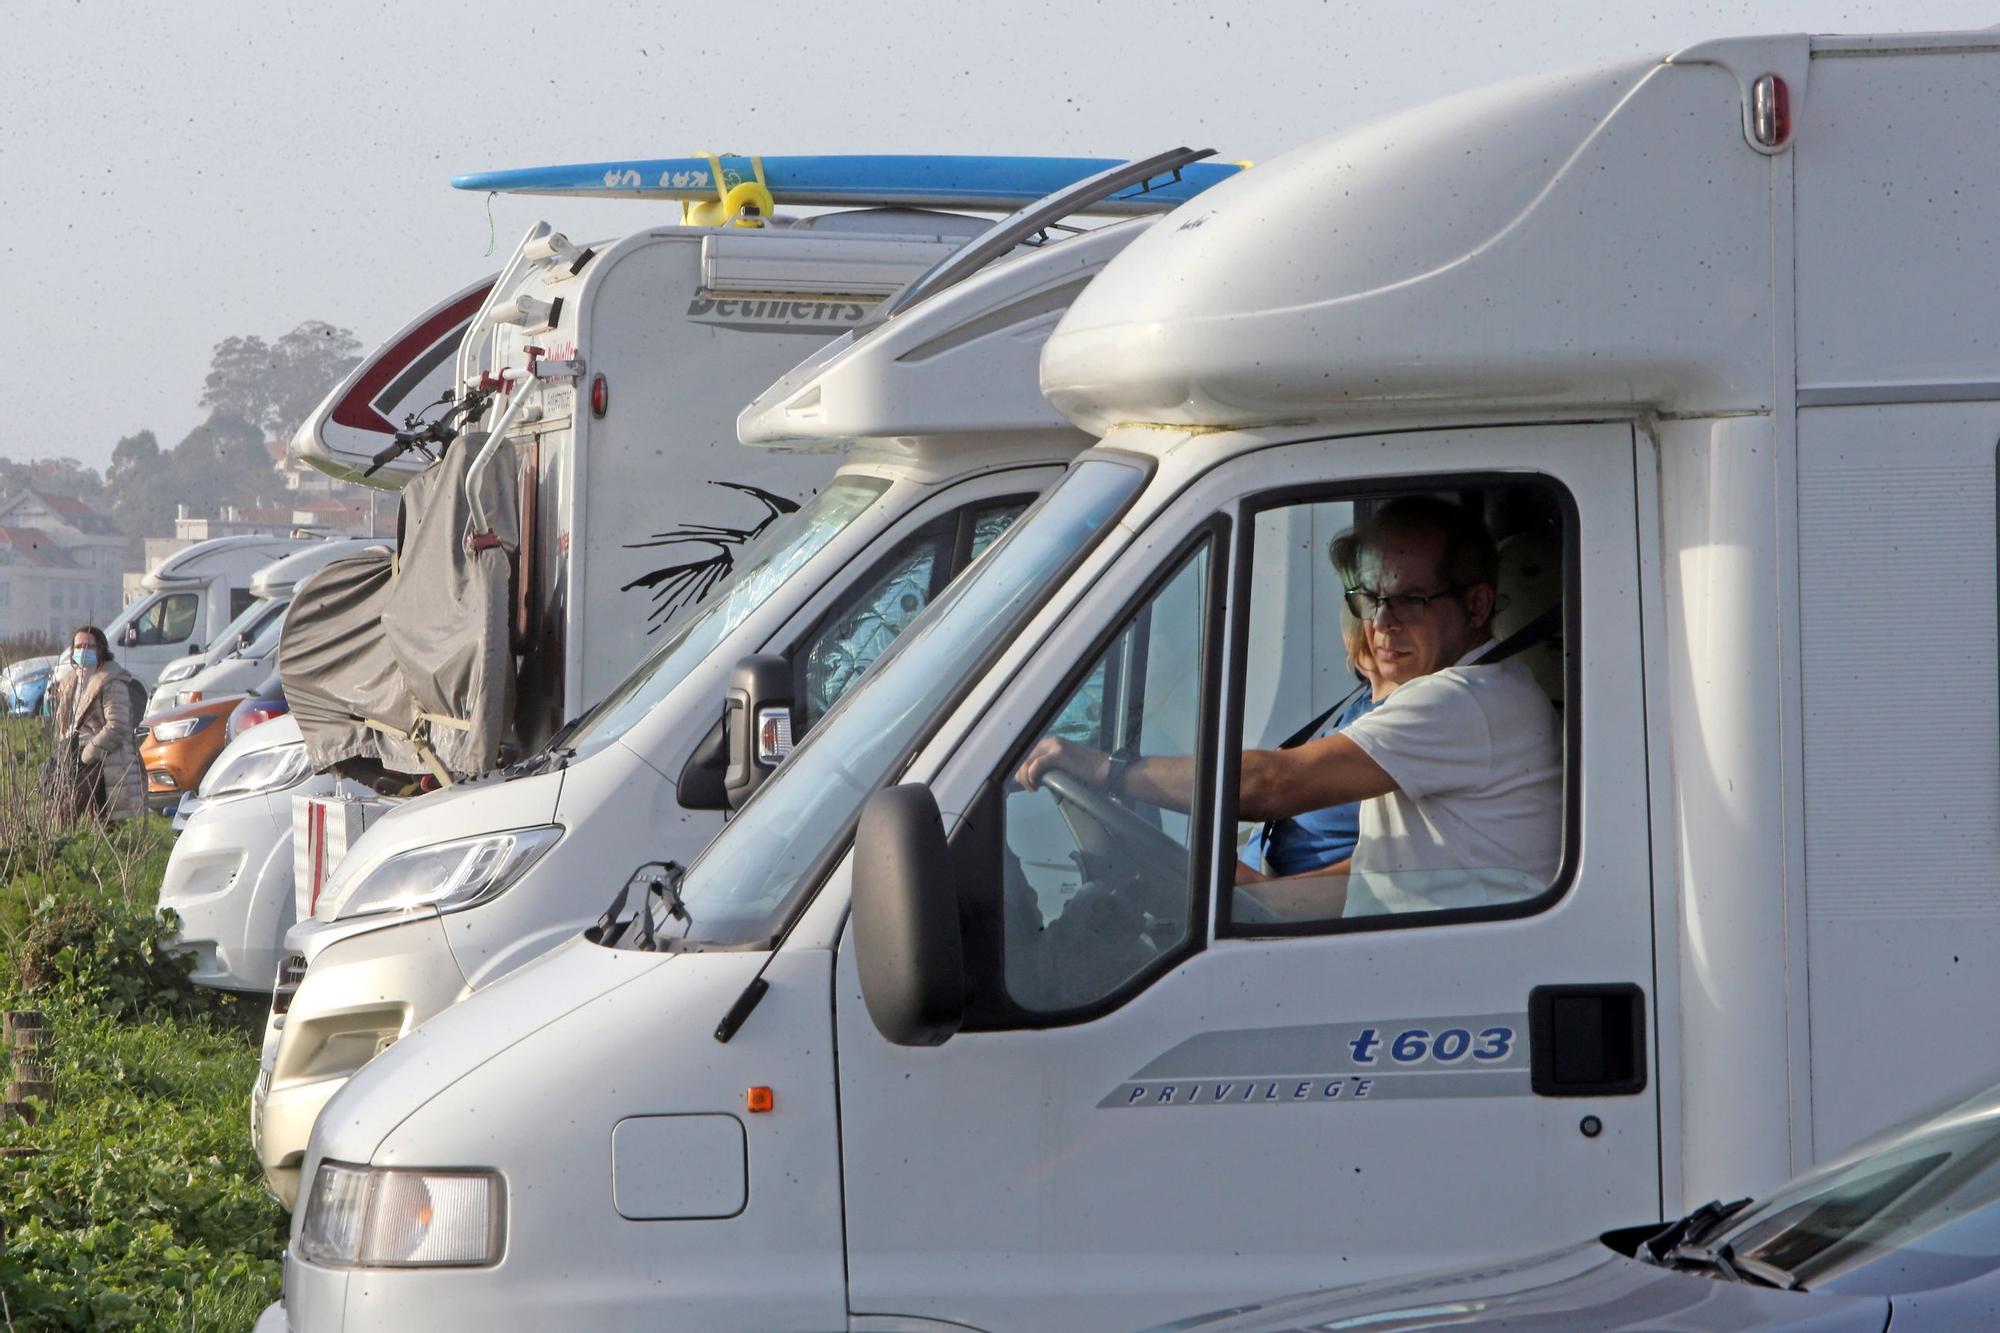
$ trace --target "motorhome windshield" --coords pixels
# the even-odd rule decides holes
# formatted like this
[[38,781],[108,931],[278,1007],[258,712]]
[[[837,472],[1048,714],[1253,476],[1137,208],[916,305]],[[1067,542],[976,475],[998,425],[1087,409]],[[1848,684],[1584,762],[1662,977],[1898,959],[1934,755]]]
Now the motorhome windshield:
[[1143,485],[1146,473],[1135,465],[1100,458],[1081,461],[894,642],[863,684],[847,693],[693,865],[681,886],[691,940],[717,944],[748,944],[771,939],[831,856],[844,847],[866,796],[896,776],[992,653],[1006,644],[1073,562],[1106,532]]
[[797,570],[865,512],[890,486],[886,479],[862,476],[840,477],[798,511],[772,527],[752,549],[749,558],[710,596],[705,605],[690,612],[619,686],[586,713],[560,743],[575,756],[582,757],[614,741],[650,711],[696,665]]
[[284,613],[289,605],[289,600],[262,603],[267,616],[250,631],[251,641],[242,651],[241,655],[253,658],[267,657],[276,651],[284,624]]
[[217,638],[215,645],[219,655],[234,651],[245,635],[254,638],[271,622],[271,618],[282,613],[286,603],[267,599],[259,599],[248,606],[233,619]]

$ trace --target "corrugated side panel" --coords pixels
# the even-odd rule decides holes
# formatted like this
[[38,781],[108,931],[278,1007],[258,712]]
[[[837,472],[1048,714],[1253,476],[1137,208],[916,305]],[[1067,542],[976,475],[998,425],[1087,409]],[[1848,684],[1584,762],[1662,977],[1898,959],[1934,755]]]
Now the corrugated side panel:
[[1799,415],[1799,528],[1814,1155],[1820,1159],[1990,1072],[2000,1072],[2000,861],[2000,648],[1996,648],[1995,462],[2000,403],[1816,409]]

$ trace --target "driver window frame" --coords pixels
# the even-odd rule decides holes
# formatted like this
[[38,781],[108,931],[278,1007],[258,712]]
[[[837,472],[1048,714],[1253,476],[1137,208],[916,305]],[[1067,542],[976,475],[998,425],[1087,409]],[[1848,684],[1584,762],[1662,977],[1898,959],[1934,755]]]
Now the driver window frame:
[[[1086,1023],[1118,1010],[1208,945],[1219,789],[1213,778],[1217,743],[1222,733],[1229,604],[1232,521],[1227,512],[1212,513],[1180,539],[1098,630],[1053,688],[1041,697],[1034,718],[1018,732],[998,768],[987,774],[947,842],[959,887],[969,993],[961,1032],[1047,1030]],[[1005,800],[1013,771],[1120,636],[1205,546],[1210,563],[1206,582],[1195,767],[1196,799],[1188,814],[1188,914],[1182,938],[1117,987],[1087,1003],[1060,1010],[1033,1010],[1015,1003],[1005,987]],[[1115,566],[1102,577],[1117,577]]]
[[[1218,941],[1305,938],[1516,919],[1544,913],[1566,897],[1579,874],[1583,753],[1581,733],[1584,687],[1579,646],[1582,641],[1581,517],[1573,490],[1555,475],[1532,468],[1519,471],[1467,471],[1430,474],[1398,474],[1345,482],[1305,483],[1246,494],[1231,505],[1241,529],[1232,573],[1228,639],[1228,688],[1222,732],[1234,742],[1224,747],[1215,784],[1216,825],[1225,835],[1216,839],[1214,938]],[[1393,498],[1407,494],[1487,490],[1540,488],[1553,500],[1562,523],[1564,698],[1560,721],[1563,767],[1561,854],[1555,876],[1540,893],[1516,902],[1495,905],[1239,925],[1232,920],[1244,709],[1257,518],[1265,512],[1295,505]]]

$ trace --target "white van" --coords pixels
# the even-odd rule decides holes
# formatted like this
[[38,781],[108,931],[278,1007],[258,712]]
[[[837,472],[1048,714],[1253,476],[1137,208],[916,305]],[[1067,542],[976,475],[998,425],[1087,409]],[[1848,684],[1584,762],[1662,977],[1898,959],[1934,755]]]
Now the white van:
[[[1993,867],[2000,840],[1995,509],[2000,347],[1989,335],[2000,264],[1989,221],[2000,183],[1979,165],[2000,132],[2000,42],[1981,33],[1740,40],[1484,89],[1361,126],[1264,164],[1172,213],[1111,264],[1046,344],[1043,388],[1101,443],[883,658],[695,861],[641,929],[576,939],[405,1036],[328,1105],[307,1155],[285,1278],[292,1329],[455,1323],[510,1330],[561,1319],[596,1328],[1108,1328],[1177,1318],[1261,1295],[1525,1250],[1672,1213],[1727,1188],[1765,1189],[1999,1061]],[[1555,596],[1558,671],[1535,674],[1559,708],[1555,868],[1425,908],[1434,885],[1406,884],[1414,911],[1284,918],[1237,871],[1240,754],[1283,741],[1345,691],[1326,535],[1404,495],[1458,502],[1502,538],[1500,597]],[[1061,794],[1067,849],[1034,816],[1052,798],[1014,785],[1018,762],[1081,701],[1117,696],[1088,738],[1145,758],[1191,755],[1180,816],[1079,781]],[[1472,621],[1487,585],[1392,590]]]
[[741,658],[764,653],[765,714],[803,735],[955,574],[980,554],[1088,441],[1053,412],[1036,387],[1039,346],[1075,294],[1148,223],[1140,219],[1097,229],[963,276],[963,272],[1015,248],[1004,230],[948,264],[936,280],[955,284],[809,360],[745,410],[738,431],[748,445],[837,453],[842,465],[819,497],[772,532],[736,576],[539,759],[490,782],[423,798],[379,818],[346,855],[316,909],[289,937],[305,979],[273,1005],[277,1038],[256,1099],[261,1157],[274,1188],[290,1204],[310,1129],[326,1099],[365,1061],[423,1020],[575,934],[605,907],[601,868],[689,862],[779,756],[731,754],[721,704]]
[[257,600],[249,585],[255,573],[273,561],[312,545],[318,538],[244,534],[199,541],[172,555],[142,578],[142,592],[105,629],[113,654],[124,667],[151,690],[167,664],[215,645],[228,629],[240,633],[245,626],[237,621]]
[[148,713],[255,688],[276,670],[277,648],[285,616],[298,585],[310,575],[335,560],[373,548],[394,550],[393,537],[321,540],[269,564],[252,576],[249,589],[254,600],[202,655],[187,657],[166,667],[148,705]]

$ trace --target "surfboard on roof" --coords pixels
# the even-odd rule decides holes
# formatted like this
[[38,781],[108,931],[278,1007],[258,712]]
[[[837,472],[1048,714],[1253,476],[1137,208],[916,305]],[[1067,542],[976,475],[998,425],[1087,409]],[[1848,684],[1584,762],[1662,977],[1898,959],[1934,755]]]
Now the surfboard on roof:
[[[1018,208],[1124,161],[1116,158],[941,155],[838,155],[753,157],[734,154],[606,161],[477,172],[455,176],[451,184],[462,190],[572,197],[707,200],[719,194],[712,161],[721,164],[723,190],[756,178],[759,163],[773,202],[798,207],[860,207],[885,205],[1003,211]],[[1117,215],[1166,211],[1241,169],[1243,164],[1205,161],[1094,203],[1088,212]]]

